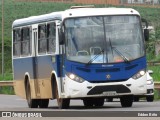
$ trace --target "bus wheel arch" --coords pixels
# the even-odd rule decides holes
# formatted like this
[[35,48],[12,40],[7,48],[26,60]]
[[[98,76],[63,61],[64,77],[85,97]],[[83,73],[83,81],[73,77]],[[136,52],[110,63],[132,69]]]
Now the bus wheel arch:
[[56,76],[53,72],[51,76],[51,81],[52,93],[53,99],[57,98],[56,97],[56,92],[55,88],[57,83],[56,78]]
[[57,83],[55,88],[56,96],[56,97],[59,110],[60,109],[68,109],[70,104],[70,99],[68,98],[60,98],[58,90],[58,86]]
[[29,79],[28,75],[25,75],[24,82],[25,91],[26,95],[26,100],[27,98],[27,90],[28,84],[31,84],[29,83]]
[[26,74],[24,82],[25,86],[26,97],[29,109],[30,108],[38,108],[38,104],[37,99],[32,99],[31,94],[31,89],[29,79],[29,78]]
[[58,89],[59,91],[58,86],[59,85],[57,79],[57,78],[55,73],[52,73],[51,80],[52,87],[52,91],[53,99],[57,99],[58,108],[61,109],[68,109],[70,104],[70,99],[66,98],[60,98],[59,93]]

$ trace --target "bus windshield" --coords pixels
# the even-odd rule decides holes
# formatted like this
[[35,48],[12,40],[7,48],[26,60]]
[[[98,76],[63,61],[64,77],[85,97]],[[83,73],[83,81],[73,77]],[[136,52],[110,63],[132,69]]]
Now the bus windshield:
[[64,23],[65,25],[66,48],[66,51],[67,59],[73,61],[84,63],[109,63],[122,62],[134,60],[141,57],[145,55],[144,49],[142,33],[142,29],[139,16],[134,16],[125,15],[121,16],[98,16],[88,17],[74,18],[66,19]]

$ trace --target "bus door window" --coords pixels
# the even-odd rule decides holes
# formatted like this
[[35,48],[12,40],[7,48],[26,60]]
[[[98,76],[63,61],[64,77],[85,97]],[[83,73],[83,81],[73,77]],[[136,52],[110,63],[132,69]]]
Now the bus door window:
[[46,34],[46,26],[44,23],[43,25],[39,25],[38,28],[38,53],[41,54],[46,53],[47,49],[47,45]]
[[47,52],[50,53],[55,53],[56,47],[56,25],[53,21],[53,23],[48,23],[47,26]]
[[21,46],[20,48],[21,44],[21,30],[19,27],[17,30],[16,28],[13,32],[13,54],[15,57],[19,57],[20,56]]

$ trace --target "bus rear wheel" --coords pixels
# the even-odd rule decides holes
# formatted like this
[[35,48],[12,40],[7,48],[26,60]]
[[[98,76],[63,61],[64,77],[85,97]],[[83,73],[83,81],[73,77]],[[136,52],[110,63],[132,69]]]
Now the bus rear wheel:
[[131,107],[133,102],[133,96],[131,95],[125,95],[127,96],[123,96],[120,98],[121,106],[124,107]]
[[64,98],[60,98],[58,92],[58,88],[56,84],[56,97],[59,110],[60,109],[68,109],[70,104],[70,99]]
[[48,108],[49,100],[50,99],[40,99],[39,102],[39,107],[42,108]]
[[31,96],[31,91],[29,82],[27,82],[26,87],[26,97],[29,109],[30,108],[38,108],[38,100],[36,99],[32,99]]

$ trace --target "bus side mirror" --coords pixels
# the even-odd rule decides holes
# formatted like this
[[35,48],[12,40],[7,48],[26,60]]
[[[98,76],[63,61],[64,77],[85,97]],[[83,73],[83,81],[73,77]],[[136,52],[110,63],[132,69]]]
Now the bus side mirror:
[[63,31],[61,30],[63,29],[59,29],[59,44],[62,45],[64,44],[65,39],[65,35]]
[[144,29],[144,35],[145,41],[148,41],[149,39],[149,29]]
[[142,25],[144,36],[145,41],[148,41],[149,39],[149,34],[148,23],[146,19],[142,18],[141,21],[142,21]]
[[152,70],[148,70],[149,75],[150,74],[153,74],[153,71]]

